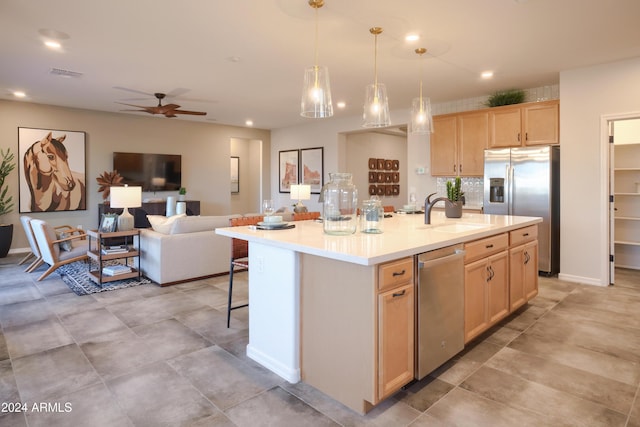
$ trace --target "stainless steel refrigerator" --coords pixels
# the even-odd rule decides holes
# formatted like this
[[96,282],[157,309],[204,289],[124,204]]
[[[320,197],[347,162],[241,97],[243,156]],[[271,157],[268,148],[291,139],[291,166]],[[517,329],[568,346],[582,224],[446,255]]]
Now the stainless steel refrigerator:
[[560,186],[559,171],[560,153],[559,146],[543,146],[539,147],[490,149],[485,150],[484,159],[484,197],[483,206],[485,214],[495,214],[543,217],[538,229],[539,257],[539,273],[547,275],[553,275],[559,273]]

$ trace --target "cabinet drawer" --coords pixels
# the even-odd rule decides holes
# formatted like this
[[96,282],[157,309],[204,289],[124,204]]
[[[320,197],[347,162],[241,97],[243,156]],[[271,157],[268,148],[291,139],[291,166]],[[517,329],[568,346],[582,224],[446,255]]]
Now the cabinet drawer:
[[410,257],[380,265],[378,271],[379,275],[378,280],[378,290],[382,291],[383,290],[390,289],[398,285],[413,281],[413,258],[411,257]]
[[465,264],[488,256],[501,251],[507,248],[509,243],[509,237],[507,233],[498,235],[475,241],[464,244],[466,253],[465,258]]
[[510,245],[513,246],[537,239],[538,231],[538,227],[539,226],[535,225],[530,226],[515,230],[510,232]]

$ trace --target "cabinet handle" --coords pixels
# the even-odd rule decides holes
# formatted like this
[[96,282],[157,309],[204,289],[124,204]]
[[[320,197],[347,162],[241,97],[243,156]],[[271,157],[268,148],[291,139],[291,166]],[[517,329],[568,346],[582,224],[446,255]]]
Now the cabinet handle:
[[530,260],[530,255],[526,251],[524,252],[525,258],[524,264],[527,265]]
[[456,172],[456,164],[454,164],[453,167],[453,171]]
[[528,132],[526,132],[525,135],[525,141],[528,141]]
[[392,297],[397,297],[404,296],[406,292],[406,290],[402,290],[401,292],[397,292],[392,294]]
[[404,275],[406,272],[406,271],[404,268],[402,271],[398,272],[393,272],[392,275],[393,277],[400,276]]
[[522,141],[521,140],[521,135],[519,132],[517,138],[518,142]]
[[459,173],[462,173],[463,169],[462,168],[462,164],[459,164]]
[[529,233],[523,233],[523,237],[528,237],[529,235]]
[[485,248],[488,249],[493,248],[494,245],[492,244],[488,244],[490,245],[486,245]]

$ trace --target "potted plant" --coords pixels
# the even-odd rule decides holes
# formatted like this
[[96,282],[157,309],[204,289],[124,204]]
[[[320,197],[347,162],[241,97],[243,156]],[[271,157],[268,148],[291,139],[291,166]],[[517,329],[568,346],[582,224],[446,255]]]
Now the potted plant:
[[[0,157],[2,161],[0,164],[0,218],[12,211],[14,206],[13,200],[11,195],[8,195],[8,185],[5,186],[5,180],[14,169],[16,165],[13,161],[14,159],[14,154],[10,152],[10,148],[6,152],[0,149]],[[13,224],[5,224],[0,221],[0,258],[6,257],[11,246],[13,231]]]
[[454,182],[448,181],[446,185],[447,191],[447,197],[452,203],[445,203],[445,213],[446,217],[451,218],[460,218],[462,215],[463,197],[463,193],[461,189],[461,178],[456,176]]
[[187,191],[185,187],[180,187],[179,192],[178,201],[185,201],[186,199],[186,195]]

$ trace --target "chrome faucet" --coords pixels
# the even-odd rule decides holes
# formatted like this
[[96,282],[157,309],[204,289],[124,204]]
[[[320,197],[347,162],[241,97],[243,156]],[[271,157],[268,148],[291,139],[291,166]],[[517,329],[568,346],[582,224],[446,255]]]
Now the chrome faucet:
[[430,215],[431,217],[431,211],[433,207],[437,202],[442,201],[449,204],[451,206],[455,205],[446,197],[441,197],[437,198],[432,201],[430,200],[431,196],[435,195],[437,193],[431,193],[426,197],[425,202],[425,216],[424,223],[426,224],[430,224],[431,222]]

